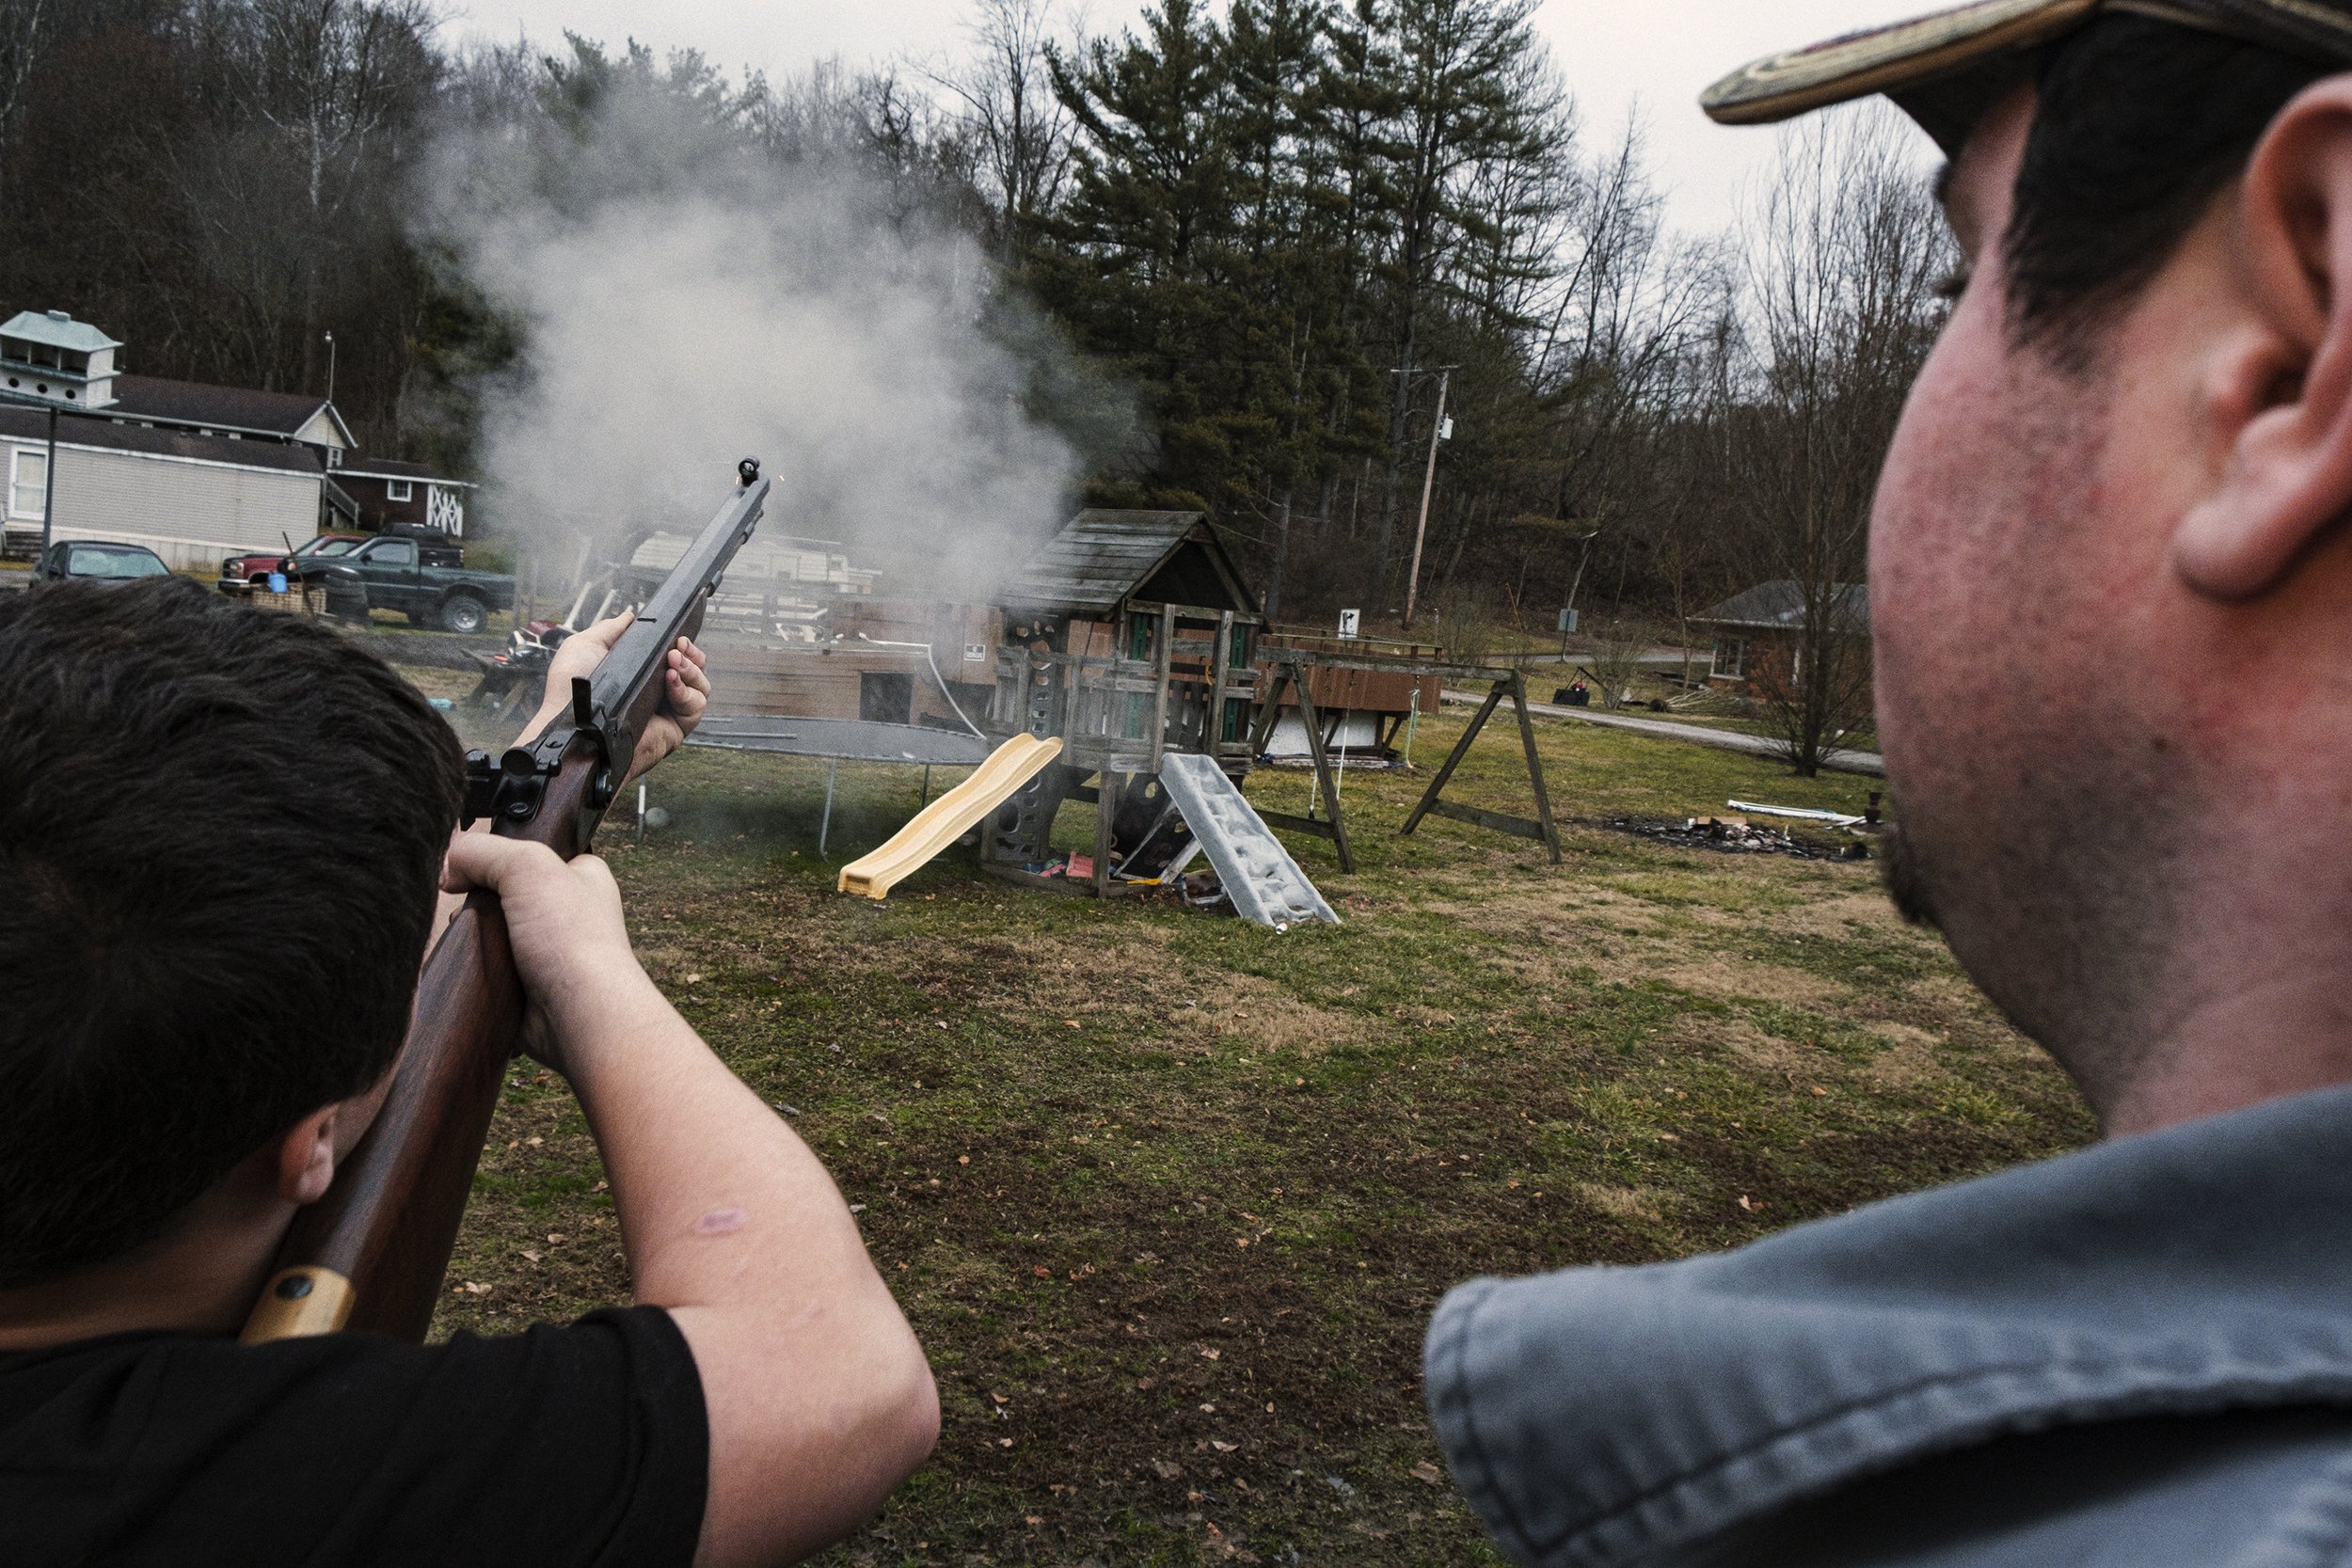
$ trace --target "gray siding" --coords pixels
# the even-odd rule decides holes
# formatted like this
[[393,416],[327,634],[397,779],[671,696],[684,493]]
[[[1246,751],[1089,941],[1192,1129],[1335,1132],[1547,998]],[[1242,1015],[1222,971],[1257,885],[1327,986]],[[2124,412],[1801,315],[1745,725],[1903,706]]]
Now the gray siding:
[[[317,531],[321,483],[316,476],[199,462],[159,455],[74,447],[59,442],[53,536],[139,544],[152,549],[176,570],[216,570],[223,556],[282,547],[285,537],[298,544]],[[24,519],[10,519],[11,532],[21,532],[28,526]]]

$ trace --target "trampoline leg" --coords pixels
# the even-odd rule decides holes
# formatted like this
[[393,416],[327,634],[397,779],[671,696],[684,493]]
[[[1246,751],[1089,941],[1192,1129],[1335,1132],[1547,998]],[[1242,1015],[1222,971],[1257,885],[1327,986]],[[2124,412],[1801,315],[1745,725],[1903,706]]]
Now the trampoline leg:
[[921,798],[918,808],[928,805],[931,768],[930,765],[925,765],[923,769]]
[[819,849],[819,860],[827,858],[827,843],[831,815],[834,803],[835,781],[837,777],[838,759],[829,759],[827,790],[820,822]]

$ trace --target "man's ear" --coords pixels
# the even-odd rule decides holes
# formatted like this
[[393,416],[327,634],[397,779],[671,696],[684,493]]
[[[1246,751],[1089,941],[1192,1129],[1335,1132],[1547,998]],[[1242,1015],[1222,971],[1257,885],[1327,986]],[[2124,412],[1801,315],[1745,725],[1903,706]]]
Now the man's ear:
[[285,1133],[279,1145],[277,1164],[278,1192],[282,1200],[297,1205],[312,1204],[325,1196],[331,1184],[336,1167],[336,1135],[342,1106],[339,1103],[317,1110],[303,1118]]
[[2249,597],[2268,588],[2352,506],[2352,76],[2339,74],[2306,89],[2283,109],[2256,147],[2238,194],[2235,281],[2248,320],[2217,340],[2202,388],[2203,412],[2226,448],[2222,470],[2208,494],[2181,518],[2172,540],[2173,569],[2195,592],[2225,600]]

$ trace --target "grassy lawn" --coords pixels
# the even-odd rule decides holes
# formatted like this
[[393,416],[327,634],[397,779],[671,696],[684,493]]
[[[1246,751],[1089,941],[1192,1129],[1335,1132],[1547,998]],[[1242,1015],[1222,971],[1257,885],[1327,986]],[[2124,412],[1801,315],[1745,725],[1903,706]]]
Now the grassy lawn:
[[[1162,902],[1089,902],[1014,890],[944,858],[879,905],[832,893],[837,863],[879,843],[916,808],[915,771],[844,765],[828,864],[815,853],[824,764],[692,752],[654,777],[673,823],[635,847],[619,822],[605,839],[647,969],[710,1041],[827,1158],[934,1360],[946,1412],[939,1455],[832,1564],[1456,1564],[1499,1561],[1441,1478],[1417,1375],[1421,1333],[1441,1291],[1470,1275],[1658,1259],[1730,1244],[1856,1203],[2059,1151],[2092,1132],[2069,1085],[2000,1022],[1931,938],[1899,926],[1878,893],[1875,865],[1681,851],[1596,826],[1610,815],[1704,815],[1732,797],[1859,810],[1868,780],[1792,781],[1765,760],[1550,720],[1538,728],[1568,859],[1555,869],[1534,844],[1433,818],[1410,840],[1394,831],[1463,720],[1455,710],[1422,723],[1415,775],[1350,771],[1343,793],[1363,869],[1342,878],[1322,841],[1293,843],[1346,923],[1280,935]],[[560,1081],[518,1069],[494,1128],[438,1326],[505,1330],[628,1295],[615,1226],[582,1117]],[[1502,811],[1528,811],[1516,733],[1499,726],[1484,736],[1449,795]],[[1248,788],[1262,804],[1298,810],[1307,776],[1265,770]]]

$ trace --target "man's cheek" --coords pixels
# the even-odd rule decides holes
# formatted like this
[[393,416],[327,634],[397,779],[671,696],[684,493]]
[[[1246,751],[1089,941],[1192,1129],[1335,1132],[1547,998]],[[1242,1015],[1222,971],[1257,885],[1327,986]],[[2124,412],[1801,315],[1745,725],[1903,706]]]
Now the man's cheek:
[[1964,586],[1953,580],[1949,559],[1951,536],[1962,521],[1953,516],[1955,479],[1935,459],[1937,443],[1906,422],[1885,464],[1874,505],[1870,534],[1869,575],[1877,684],[1883,697],[1905,691],[1920,668],[1933,669],[1933,653],[1964,608],[1956,601]]
[[1986,515],[2010,509],[1982,454],[1997,450],[1987,434],[1949,416],[1976,405],[1958,396],[1938,404],[1915,399],[1889,453],[1872,512],[1869,573],[1879,733],[1899,785],[1926,783],[1919,769],[1936,758],[1974,745],[1971,736],[2000,698],[1985,685],[1999,680],[2001,634],[1992,604],[2002,574],[1992,560],[1996,542],[1986,537]]

